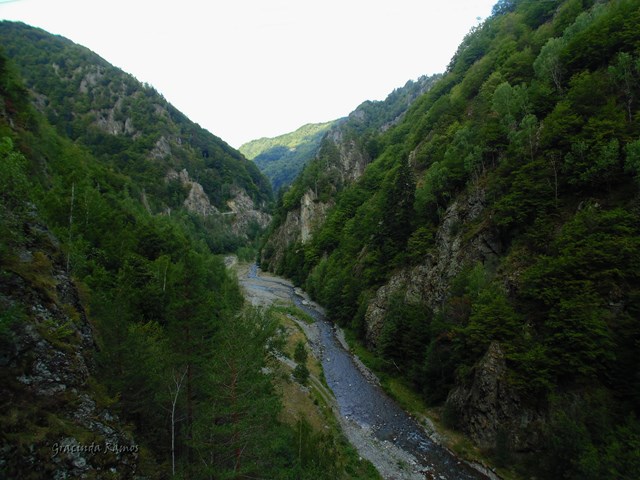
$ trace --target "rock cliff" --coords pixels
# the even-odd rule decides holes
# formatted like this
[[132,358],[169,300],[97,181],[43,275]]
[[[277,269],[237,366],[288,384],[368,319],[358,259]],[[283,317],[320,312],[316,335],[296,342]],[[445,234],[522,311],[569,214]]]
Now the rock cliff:
[[230,230],[237,236],[246,236],[253,224],[262,229],[266,228],[272,217],[265,212],[257,208],[254,202],[243,189],[232,186],[231,191],[232,196],[226,203],[229,210],[221,213],[210,201],[202,185],[198,182],[192,179],[187,170],[183,169],[179,172],[170,169],[165,178],[165,181],[178,180],[188,193],[183,203],[184,208],[188,211],[204,217],[214,215],[222,217],[228,217]]
[[[289,246],[298,243],[303,244],[309,241],[315,228],[325,221],[328,210],[333,206],[334,201],[324,202],[320,202],[315,194],[314,190],[308,190],[302,197],[299,208],[287,212],[284,222],[279,225],[270,236],[263,250],[262,263],[269,268],[273,268],[282,263],[286,251]],[[265,251],[269,253],[267,257]]]
[[544,413],[528,406],[509,384],[505,356],[498,342],[492,342],[483,358],[474,366],[473,370],[466,380],[451,391],[447,399],[446,406],[452,411],[457,422],[464,432],[469,435],[480,448],[492,449],[501,443],[510,451],[521,452],[539,448],[544,429],[545,421]]
[[200,215],[206,216],[220,213],[218,209],[211,204],[201,184],[192,179],[186,169],[182,169],[179,173],[170,169],[165,178],[167,181],[178,180],[186,190],[188,190],[187,198],[184,200],[183,205],[187,211]]
[[387,283],[378,289],[374,298],[370,301],[365,317],[366,339],[370,347],[375,348],[382,328],[385,314],[392,296],[398,292],[405,292],[405,302],[415,304],[424,304],[434,311],[439,309],[450,286],[450,282],[461,270],[464,266],[479,261],[484,262],[489,261],[500,253],[502,248],[496,233],[480,225],[470,237],[461,225],[474,225],[480,220],[485,204],[485,192],[478,187],[454,200],[446,211],[441,224],[436,233],[433,253],[429,255],[418,265],[401,269],[389,279]]
[[239,236],[246,235],[250,230],[252,225],[258,226],[261,229],[265,229],[271,220],[271,216],[263,211],[259,210],[256,206],[254,202],[243,189],[232,187],[232,198],[225,202],[230,211],[225,213],[231,216],[231,228],[234,233]]
[[268,269],[277,270],[281,265],[286,249],[297,243],[305,243],[309,241],[315,229],[324,223],[329,210],[335,203],[335,195],[348,185],[357,181],[363,174],[365,169],[372,159],[366,139],[378,135],[400,120],[414,101],[422,94],[429,90],[441,75],[435,75],[430,77],[424,76],[415,81],[410,81],[403,87],[396,89],[383,101],[367,101],[358,106],[349,116],[334,122],[330,130],[326,133],[316,157],[309,164],[316,173],[310,175],[303,172],[294,183],[293,190],[297,188],[301,195],[293,208],[288,210],[267,241],[261,256],[262,266]]

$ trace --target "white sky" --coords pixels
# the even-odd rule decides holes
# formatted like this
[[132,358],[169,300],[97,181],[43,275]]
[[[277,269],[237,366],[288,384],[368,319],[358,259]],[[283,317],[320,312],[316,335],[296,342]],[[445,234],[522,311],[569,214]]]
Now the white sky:
[[392,90],[421,75],[443,72],[464,36],[478,22],[477,17],[487,18],[496,0],[183,0],[171,2],[143,0],[0,0],[0,19],[18,20],[68,38],[89,48],[119,68],[152,85],[188,117],[235,147],[255,138],[275,136],[292,131],[306,123],[327,121],[345,116],[363,101],[384,99]]

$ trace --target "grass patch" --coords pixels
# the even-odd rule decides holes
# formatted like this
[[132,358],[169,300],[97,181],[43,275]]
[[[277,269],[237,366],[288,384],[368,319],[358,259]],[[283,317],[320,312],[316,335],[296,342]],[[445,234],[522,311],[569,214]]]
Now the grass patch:
[[334,457],[337,474],[336,478],[349,479],[375,480],[381,478],[374,466],[367,459],[362,459],[356,450],[348,441],[344,435],[332,408],[332,394],[326,383],[321,364],[315,356],[301,327],[290,316],[312,323],[313,319],[299,309],[280,304],[271,308],[283,330],[284,338],[282,353],[289,358],[295,358],[296,345],[301,341],[305,346],[308,354],[305,362],[310,373],[309,380],[304,388],[290,378],[290,366],[282,365],[281,369],[289,372],[284,375],[273,374],[275,387],[282,399],[283,406],[278,419],[293,428],[299,428],[302,421],[311,427],[311,440],[328,455]]
[[51,261],[47,255],[41,251],[35,251],[29,262],[22,261],[16,257],[11,258],[6,268],[20,276],[28,283],[46,296],[51,301],[57,301],[56,281],[53,276],[53,266]]
[[304,322],[308,324],[313,324],[315,321],[312,316],[308,314],[301,309],[293,305],[289,304],[281,303],[277,303],[272,307],[274,311],[285,314],[291,315]]

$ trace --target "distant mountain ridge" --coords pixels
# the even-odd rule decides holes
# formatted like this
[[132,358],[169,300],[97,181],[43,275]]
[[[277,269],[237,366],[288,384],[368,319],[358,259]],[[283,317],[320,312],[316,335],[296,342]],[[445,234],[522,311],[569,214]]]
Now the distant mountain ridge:
[[271,180],[274,191],[278,191],[292,184],[305,165],[316,157],[320,150],[322,142],[326,134],[344,124],[346,129],[353,133],[362,134],[375,131],[384,131],[398,121],[416,98],[427,91],[440,76],[437,74],[432,76],[422,76],[416,80],[410,80],[402,87],[397,88],[381,101],[366,100],[355,109],[349,116],[325,123],[305,125],[293,132],[270,138],[261,138],[246,143],[238,149],[248,158],[252,159],[264,174]]
[[322,137],[336,121],[324,122],[326,123],[307,124],[292,132],[270,138],[264,138],[253,140],[242,145],[239,149],[248,159],[253,160],[258,167],[271,181],[272,186],[275,192],[287,186],[292,182],[304,166],[318,151]]

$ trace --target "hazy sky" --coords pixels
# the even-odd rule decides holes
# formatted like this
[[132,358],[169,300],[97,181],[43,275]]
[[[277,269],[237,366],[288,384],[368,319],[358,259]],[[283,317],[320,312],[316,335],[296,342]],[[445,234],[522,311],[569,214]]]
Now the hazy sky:
[[183,113],[235,147],[256,138],[287,133],[306,123],[332,120],[346,115],[365,100],[380,100],[408,80],[443,71],[466,33],[478,22],[477,17],[487,18],[496,0],[210,0],[206,1],[184,0],[170,2],[142,0],[0,0],[0,18],[20,21],[66,37],[89,48],[119,68],[152,85]]

